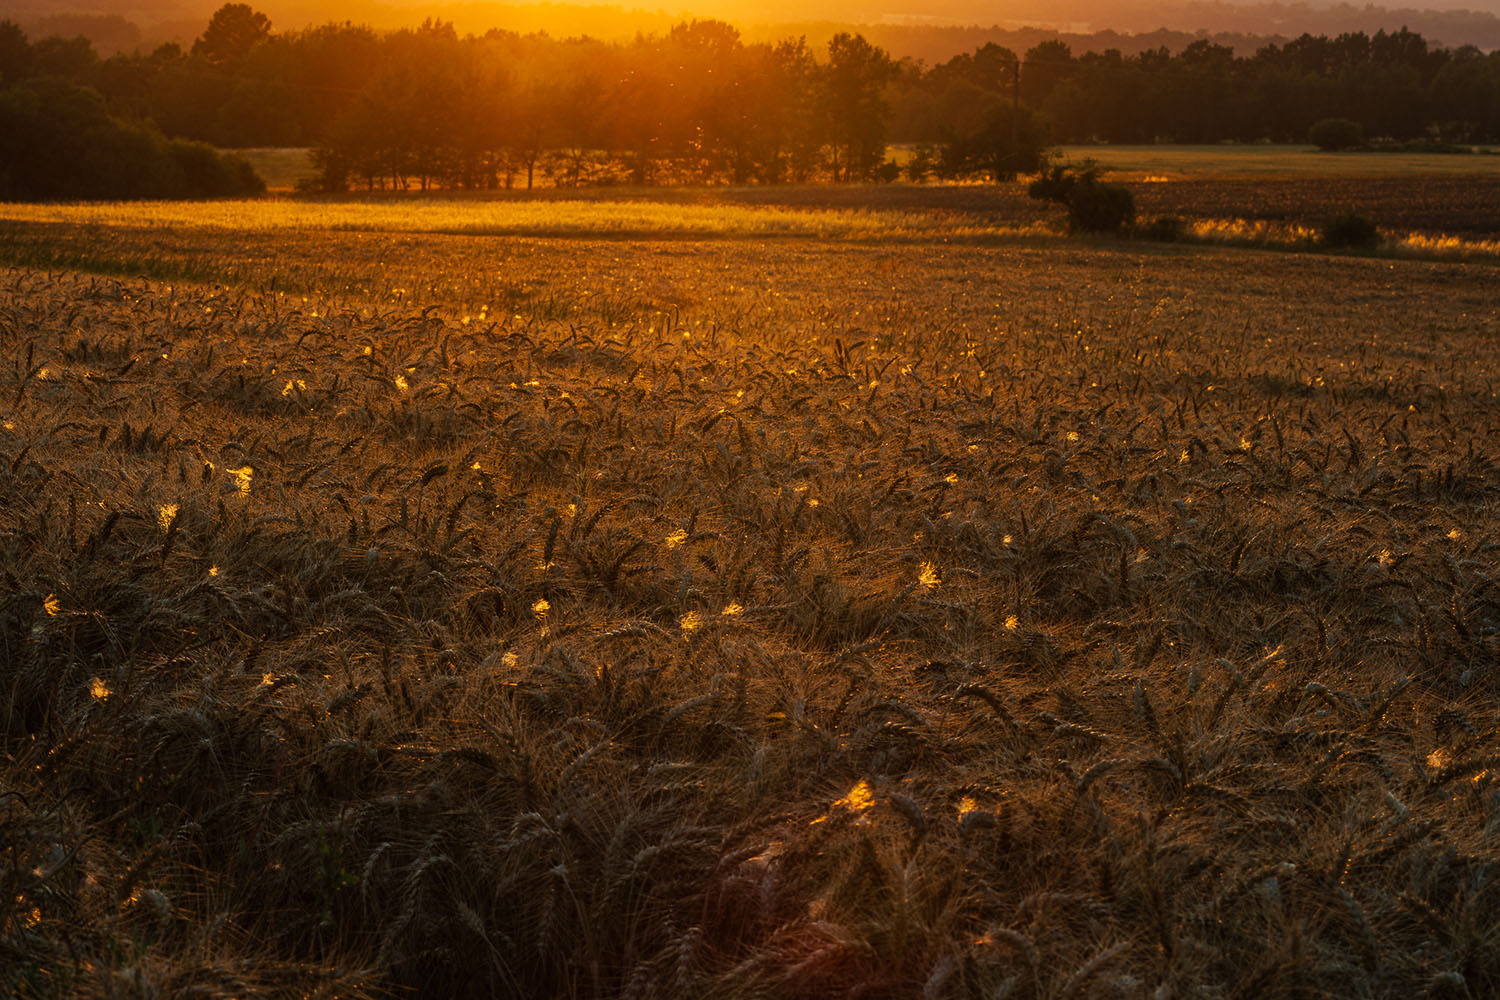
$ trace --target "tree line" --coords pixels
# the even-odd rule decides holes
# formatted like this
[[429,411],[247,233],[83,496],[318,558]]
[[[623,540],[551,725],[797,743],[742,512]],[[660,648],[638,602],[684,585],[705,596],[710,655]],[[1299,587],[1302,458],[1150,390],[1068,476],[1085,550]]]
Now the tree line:
[[[463,37],[443,21],[386,33],[346,22],[281,33],[246,3],[221,7],[192,47],[165,45],[149,53],[98,58],[85,39],[45,38],[32,43],[12,24],[0,22],[0,83],[11,88],[41,77],[90,87],[117,118],[154,122],[166,134],[228,146],[311,146],[324,188],[580,186],[593,184],[758,183],[984,177],[997,180],[1038,169],[1049,142],[1305,141],[1320,119],[1355,121],[1366,136],[1468,143],[1500,140],[1500,54],[1436,47],[1410,31],[1307,36],[1245,56],[1203,39],[1174,54],[1163,48],[1127,56],[1115,50],[1076,55],[1061,41],[1045,41],[1020,54],[991,43],[933,66],[894,58],[856,33],[840,33],[817,52],[800,39],[747,44],[728,23],[698,20],[622,43],[495,30]],[[892,142],[916,147],[900,168],[886,156]]]
[[50,77],[37,77],[0,90],[0,201],[101,200],[144,198],[204,198],[264,194],[265,185],[245,159],[221,153],[207,143],[164,136],[150,124],[113,117],[98,92]]

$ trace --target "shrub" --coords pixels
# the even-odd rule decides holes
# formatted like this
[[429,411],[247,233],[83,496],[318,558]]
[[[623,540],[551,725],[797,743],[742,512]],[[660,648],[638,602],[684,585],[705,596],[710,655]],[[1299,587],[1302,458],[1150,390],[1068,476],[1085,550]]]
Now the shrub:
[[1123,185],[1109,184],[1099,180],[1099,166],[1089,161],[1079,165],[1059,164],[1044,168],[1028,188],[1028,194],[1034,199],[1051,201],[1065,205],[1068,211],[1070,232],[1118,232],[1132,224],[1135,218],[1134,197]]
[[936,157],[935,150],[930,145],[922,145],[917,147],[912,156],[907,163],[904,170],[906,179],[914,183],[920,183],[928,179],[936,168]]
[[1343,118],[1328,118],[1316,122],[1309,130],[1309,140],[1324,151],[1339,151],[1363,147],[1365,143],[1362,126],[1357,122]]
[[1133,196],[1129,190],[1121,185],[1096,182],[1076,186],[1068,200],[1070,226],[1074,231],[1095,232],[1118,232],[1133,223],[1135,216],[1135,208]]
[[1184,222],[1180,217],[1172,215],[1160,215],[1139,230],[1139,235],[1148,240],[1163,242],[1175,242],[1181,238],[1184,228]]
[[168,151],[182,176],[183,184],[182,193],[189,197],[216,197],[263,194],[266,186],[247,160],[239,156],[222,154],[205,143],[173,139],[168,145]]
[[1352,211],[1346,211],[1330,219],[1323,225],[1320,235],[1320,241],[1324,246],[1332,248],[1371,248],[1379,242],[1379,231],[1374,222],[1364,216]]
[[10,140],[0,145],[0,196],[16,200],[172,198],[254,194],[265,187],[248,163],[239,157],[225,157],[203,144],[167,140],[151,126],[113,118],[97,91],[54,79],[38,78],[0,92],[0,134]]
[[957,127],[942,129],[942,147],[946,170],[955,176],[986,175],[995,183],[1014,180],[1018,174],[1039,171],[1045,164],[1049,127],[1045,119],[1027,109],[1014,109],[1006,102],[996,102],[987,107],[974,108]]

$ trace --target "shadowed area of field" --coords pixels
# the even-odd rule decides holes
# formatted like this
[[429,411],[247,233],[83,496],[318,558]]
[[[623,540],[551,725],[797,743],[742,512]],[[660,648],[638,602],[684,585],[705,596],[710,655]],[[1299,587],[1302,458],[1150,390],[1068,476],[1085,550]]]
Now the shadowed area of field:
[[345,995],[834,997],[859,984],[872,996],[1486,995],[1500,990],[1495,697],[1500,694],[1495,339],[1500,317],[1487,266],[1107,244],[486,238],[405,233],[35,230],[24,245],[156,278],[0,270],[0,740],[0,810],[9,835],[0,857],[0,982],[39,995],[105,995],[131,985],[212,996]]

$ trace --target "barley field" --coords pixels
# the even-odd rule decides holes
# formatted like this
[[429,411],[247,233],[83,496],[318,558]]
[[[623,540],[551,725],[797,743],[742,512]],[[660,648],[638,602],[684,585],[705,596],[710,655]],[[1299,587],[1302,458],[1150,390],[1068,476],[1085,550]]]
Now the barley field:
[[1500,304],[1491,263],[1067,239],[1023,230],[952,239],[927,210],[646,212],[628,227],[574,205],[542,224],[298,224],[304,206],[271,204],[267,223],[158,224],[160,208],[90,207],[5,222],[0,251],[0,989],[18,997],[468,997],[979,998],[1484,997],[1500,993],[1500,469],[1492,452],[1500,430]]

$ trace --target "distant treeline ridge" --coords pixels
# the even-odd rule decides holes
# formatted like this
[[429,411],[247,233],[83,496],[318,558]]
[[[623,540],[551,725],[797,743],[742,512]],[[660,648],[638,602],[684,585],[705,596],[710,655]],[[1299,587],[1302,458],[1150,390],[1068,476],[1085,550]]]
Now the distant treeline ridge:
[[1182,49],[1074,54],[1063,41],[1043,41],[1020,54],[993,43],[933,66],[896,59],[858,34],[840,33],[819,51],[802,39],[747,44],[728,23],[696,20],[622,43],[495,30],[465,37],[440,21],[389,33],[347,23],[280,33],[247,4],[221,7],[190,51],[168,44],[149,54],[98,59],[86,39],[44,38],[32,44],[15,25],[0,21],[0,84],[13,89],[44,77],[94,89],[117,118],[154,122],[165,134],[230,146],[313,146],[324,186],[489,188],[539,184],[765,183],[894,179],[900,171],[885,156],[890,142],[918,147],[902,169],[910,179],[983,175],[998,179],[1034,169],[1050,142],[1305,141],[1321,119],[1351,119],[1370,137],[1480,144],[1500,139],[1500,53],[1436,47],[1409,30],[1303,37],[1244,56],[1204,39]]

